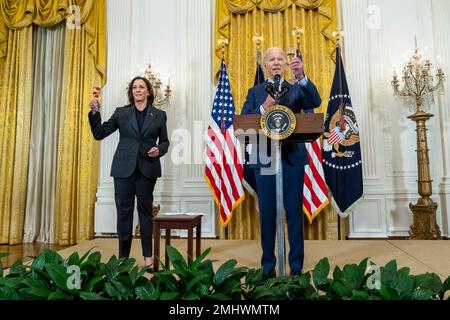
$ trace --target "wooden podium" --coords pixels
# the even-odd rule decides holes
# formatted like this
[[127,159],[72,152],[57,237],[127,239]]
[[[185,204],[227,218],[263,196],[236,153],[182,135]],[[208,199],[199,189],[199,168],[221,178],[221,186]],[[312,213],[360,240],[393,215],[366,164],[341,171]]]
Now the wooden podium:
[[[279,275],[284,277],[286,264],[285,257],[285,241],[283,223],[283,212],[284,208],[283,195],[282,164],[281,157],[281,143],[290,143],[311,142],[316,140],[324,133],[324,118],[322,113],[309,113],[305,114],[301,114],[295,114],[296,125],[292,134],[287,138],[277,142],[276,155],[276,180],[277,224],[278,246],[278,257]],[[259,135],[264,135],[261,126],[261,115],[235,115],[233,123],[235,134],[242,143],[242,138],[256,134]]]
[[[315,140],[323,134],[324,130],[324,117],[322,113],[311,113],[303,114],[297,113],[296,116],[297,125],[292,136],[282,141],[287,142],[310,142]],[[234,115],[234,119],[233,124],[236,135],[239,137],[242,131],[253,130],[257,132],[261,129],[260,120],[262,115]],[[247,136],[244,132],[243,136]]]

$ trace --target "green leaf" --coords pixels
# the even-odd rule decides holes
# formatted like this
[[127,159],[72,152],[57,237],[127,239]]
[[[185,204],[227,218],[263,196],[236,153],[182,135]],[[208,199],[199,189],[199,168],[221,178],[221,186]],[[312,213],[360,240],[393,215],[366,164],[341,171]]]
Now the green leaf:
[[180,299],[177,299],[178,295],[178,293],[172,292],[163,292],[160,297],[160,300],[178,300]]
[[368,264],[368,260],[370,259],[366,258],[362,260],[358,266],[358,271],[364,275],[367,269]]
[[107,282],[105,284],[105,290],[108,295],[112,298],[116,299],[120,299],[121,297],[118,291],[117,290],[111,283]]
[[397,272],[398,275],[409,276],[410,270],[410,268],[406,267],[402,267],[404,268],[399,269]]
[[35,270],[43,270],[45,266],[46,260],[46,258],[44,254],[40,254],[39,256],[34,259],[31,265],[31,267]]
[[199,294],[203,297],[208,295],[209,293],[209,286],[208,286],[204,284],[200,284],[199,287],[199,291],[198,289]]
[[188,293],[191,289],[193,287],[198,283],[204,280],[207,280],[208,278],[209,277],[205,274],[199,274],[199,275],[190,281],[187,285],[185,291],[185,293]]
[[23,276],[25,275],[27,271],[26,268],[21,260],[17,260],[10,268],[9,273],[10,276]]
[[67,273],[67,269],[63,266],[60,265],[47,263],[45,267],[50,277],[58,287],[64,291],[68,291],[73,293],[77,293],[81,290],[72,289],[67,288],[67,282],[70,275],[70,274]]
[[147,268],[145,267],[143,267],[139,270],[137,266],[135,266],[131,271],[129,275],[131,282],[131,283],[133,287],[135,286],[138,280],[142,279],[144,274],[145,274]]
[[107,300],[107,299],[100,295],[96,293],[92,292],[80,292],[80,298],[83,300]]
[[44,256],[45,261],[46,265],[47,263],[54,264],[63,264],[64,262],[64,260],[57,252],[50,249],[45,249],[38,255],[40,256]]
[[354,290],[359,290],[361,287],[363,283],[365,276],[365,270],[363,270],[358,266],[355,264],[348,264],[344,266],[343,270],[343,274],[342,283],[348,288],[350,292]]
[[81,264],[79,262],[79,256],[78,252],[73,252],[69,257],[67,260],[68,265],[77,265]]
[[166,249],[170,261],[175,268],[178,268],[182,270],[187,269],[188,269],[188,266],[184,258],[180,252],[175,248],[171,246],[167,246]]
[[100,267],[103,269],[103,270],[108,279],[113,279],[117,277],[119,273],[118,266],[119,268],[119,261],[116,256],[112,256],[106,264]]
[[421,279],[421,281],[415,281],[415,283],[421,282],[420,283],[420,288],[423,289],[429,289],[432,293],[433,291],[433,295],[437,295],[442,291],[443,285],[443,284],[440,278],[437,274],[433,273],[426,273]]
[[[101,264],[101,253],[99,252],[92,252],[94,253],[90,254],[85,262],[82,262],[82,266],[96,266]],[[84,261],[85,257],[84,256],[79,260]]]
[[154,286],[150,283],[144,286],[138,287],[135,290],[135,292],[139,299],[144,300],[155,300],[155,292],[156,290]]
[[[80,265],[84,263],[86,259],[86,261],[88,261],[90,256],[93,249],[97,247],[93,247],[87,251],[79,260],[77,264],[81,264]],[[100,255],[100,252],[95,252],[99,255]]]
[[432,298],[433,294],[434,293],[430,290],[426,289],[418,289],[420,290],[416,290],[406,297],[406,300],[429,300]]
[[397,277],[397,273],[396,269],[395,272],[392,267],[389,269],[385,267],[381,267],[380,270],[380,281],[382,285],[383,286],[391,288],[395,285],[394,282],[396,281]]
[[73,297],[72,297],[60,292],[52,292],[48,297],[47,301],[48,300],[73,300]]
[[6,287],[0,287],[0,300],[23,300],[21,296],[17,290],[9,287],[4,286]]
[[397,290],[398,295],[401,299],[409,295],[412,291],[414,282],[412,277],[404,273],[402,273],[398,275],[397,279],[394,283],[393,289]]
[[202,273],[207,275],[210,282],[212,282],[215,274],[213,266],[213,261],[209,260],[204,260],[197,268],[197,270]]
[[219,268],[214,276],[213,283],[213,284],[217,286],[221,284],[229,275],[237,264],[237,260],[232,259],[227,261]]
[[208,248],[198,257],[192,262],[191,268],[197,268],[206,256],[210,253],[211,249],[212,248]]
[[[31,277],[34,278],[38,278],[44,281],[49,282],[52,280],[47,271],[43,269],[34,268],[33,266],[30,266],[31,270]],[[44,266],[45,268],[45,265]]]
[[15,289],[20,289],[22,286],[23,282],[23,278],[19,277],[6,277],[4,278],[0,278],[1,281],[5,287],[7,287]]
[[393,289],[389,287],[387,287],[382,284],[380,289],[379,292],[380,293],[383,300],[399,300],[400,298],[396,290]]
[[346,286],[342,283],[338,281],[333,281],[331,285],[334,290],[339,298],[343,300],[348,299],[351,297],[352,291]]
[[39,297],[47,299],[51,292],[52,292],[49,288],[42,280],[38,279],[33,279],[29,278],[31,279],[25,279],[22,283],[30,288],[29,294]]
[[330,271],[330,267],[329,262],[327,258],[323,258],[318,262],[313,271],[313,280],[315,287],[321,290],[326,291],[327,288],[329,284],[328,275]]
[[387,264],[386,264],[385,268],[389,271],[395,273],[397,272],[397,264],[396,260],[392,260]]
[[222,293],[215,293],[211,295],[206,296],[210,299],[217,300],[230,300],[232,299],[228,296]]
[[102,276],[96,276],[89,280],[89,281],[85,290],[85,291],[90,292],[92,291],[96,284],[97,284],[104,279],[103,278]]
[[343,273],[341,269],[337,266],[336,266],[333,272],[333,278],[334,280],[338,280],[338,281],[342,280],[343,276]]
[[120,293],[120,294],[124,294],[127,290],[126,286],[118,280],[116,279],[111,279],[110,281]]
[[159,272],[155,273],[152,279],[154,281],[163,287],[164,290],[167,291],[178,292],[178,289],[176,285],[177,281],[177,280],[172,274],[170,271],[162,271],[164,272]]
[[121,273],[129,273],[135,265],[136,261],[134,258],[129,258],[119,265],[118,270]]
[[298,281],[301,287],[305,288],[308,287],[312,287],[311,282],[311,273],[309,272],[304,272],[306,273],[302,273],[299,278],[297,278]]

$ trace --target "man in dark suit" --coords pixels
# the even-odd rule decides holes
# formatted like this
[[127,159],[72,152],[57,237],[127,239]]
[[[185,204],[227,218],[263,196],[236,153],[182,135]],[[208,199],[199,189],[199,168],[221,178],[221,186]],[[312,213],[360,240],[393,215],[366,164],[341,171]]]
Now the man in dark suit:
[[[302,273],[304,257],[303,222],[303,212],[302,207],[304,166],[308,163],[306,149],[303,143],[283,143],[282,149],[283,193],[284,205],[288,227],[288,234],[290,250],[289,255],[289,263],[292,276]],[[275,172],[267,169],[275,164],[274,152],[266,153],[267,145],[273,145],[264,137],[259,137],[258,144],[252,146],[249,166],[254,170],[258,192],[258,200],[261,230],[261,243],[263,252],[261,262],[265,278],[275,276],[276,257],[274,253],[275,247],[276,223],[276,191]],[[249,89],[241,114],[261,114],[275,104],[275,100],[267,93],[265,89],[268,82],[274,83],[275,76],[278,75],[282,77],[287,67],[287,56],[281,48],[274,47],[267,50],[264,56],[264,64],[269,80],[264,83]],[[313,109],[321,105],[321,99],[316,87],[304,74],[302,61],[296,57],[290,63],[290,67],[296,79],[296,83],[290,87],[289,91],[278,103],[289,108],[295,113],[298,113],[305,109]],[[280,87],[285,79],[281,78]],[[265,161],[269,155],[269,162]]]
[[129,258],[132,241],[132,231],[135,197],[137,198],[141,235],[142,250],[145,263],[148,267],[148,271],[152,271],[153,260],[152,241],[152,213],[153,191],[157,178],[161,176],[161,167],[160,158],[168,152],[169,143],[166,124],[167,120],[166,113],[152,106],[154,99],[154,94],[152,86],[146,78],[136,77],[129,85],[128,93],[129,105],[117,108],[109,120],[102,124],[99,109],[99,101],[95,97],[90,104],[89,121],[93,135],[96,140],[102,140],[118,129],[120,133],[120,140],[113,158],[110,176],[114,177],[115,199],[117,214],[117,226],[119,241],[119,257]]

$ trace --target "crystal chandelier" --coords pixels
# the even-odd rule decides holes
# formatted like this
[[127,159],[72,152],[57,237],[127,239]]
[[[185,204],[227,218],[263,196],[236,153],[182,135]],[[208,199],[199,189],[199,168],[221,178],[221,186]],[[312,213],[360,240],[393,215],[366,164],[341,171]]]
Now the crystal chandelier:
[[170,76],[168,82],[165,89],[163,90],[162,91],[163,84],[158,74],[155,73],[152,68],[151,64],[148,64],[147,68],[146,68],[144,73],[144,77],[148,79],[152,85],[155,95],[155,99],[153,105],[156,106],[160,106],[164,105],[168,102],[172,92],[171,90],[170,83]]
[[[163,90],[164,85],[160,78],[158,73],[153,70],[151,64],[148,64],[146,68],[141,70],[142,74],[141,75],[147,79],[148,79],[154,91],[155,98],[152,106],[162,106],[168,103],[172,92],[170,84],[170,76],[168,82]],[[132,74],[130,71],[130,75]],[[127,88],[128,91],[128,85]]]
[[409,61],[407,61],[404,67],[402,79],[404,83],[403,89],[399,89],[400,82],[394,68],[394,74],[392,83],[395,95],[403,98],[405,105],[409,107],[411,112],[415,113],[420,112],[428,112],[434,103],[434,95],[443,92],[444,73],[440,67],[436,74],[437,82],[434,86],[434,77],[431,72],[432,64],[430,60],[425,58],[419,49],[416,42],[416,48]]
[[432,198],[432,177],[430,171],[430,164],[426,122],[435,115],[428,113],[432,104],[434,104],[434,95],[443,92],[444,72],[439,67],[436,76],[438,82],[434,85],[435,80],[431,72],[432,64],[429,59],[424,58],[417,45],[417,39],[414,53],[403,69],[403,75],[402,79],[404,83],[403,89],[399,89],[400,85],[395,69],[392,84],[394,91],[394,95],[403,98],[404,102],[410,109],[413,114],[409,115],[408,118],[416,123],[416,132],[418,177],[417,181],[418,187],[418,192],[420,196],[416,204],[410,203],[409,207],[413,215],[413,223],[410,227],[410,239],[424,240],[435,239],[441,239],[441,234],[440,229],[436,221],[436,215],[437,205]]

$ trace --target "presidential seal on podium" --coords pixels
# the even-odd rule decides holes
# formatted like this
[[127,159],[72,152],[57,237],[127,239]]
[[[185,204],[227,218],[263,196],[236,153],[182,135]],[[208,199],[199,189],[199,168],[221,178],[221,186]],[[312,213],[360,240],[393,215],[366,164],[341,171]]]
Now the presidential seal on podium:
[[283,140],[287,138],[295,131],[296,125],[296,118],[293,112],[288,108],[284,106],[280,105],[275,105],[265,111],[261,117],[260,121],[261,127],[265,135],[274,140]]

